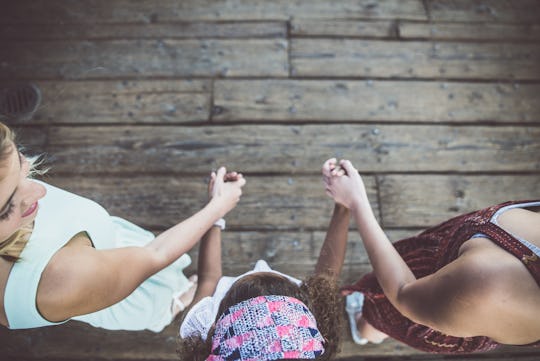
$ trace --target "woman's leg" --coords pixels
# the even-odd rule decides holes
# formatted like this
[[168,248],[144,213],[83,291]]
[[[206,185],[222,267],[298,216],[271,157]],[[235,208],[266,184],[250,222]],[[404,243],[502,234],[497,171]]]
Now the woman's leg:
[[357,328],[359,332],[362,337],[367,339],[369,342],[373,343],[378,344],[385,340],[389,336],[384,333],[378,330],[370,324],[363,318],[361,313],[357,314],[356,322]]

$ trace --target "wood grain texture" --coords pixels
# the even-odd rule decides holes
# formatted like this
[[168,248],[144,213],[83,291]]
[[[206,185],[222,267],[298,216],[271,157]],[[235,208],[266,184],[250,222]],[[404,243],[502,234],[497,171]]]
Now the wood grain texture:
[[427,0],[427,8],[432,20],[438,21],[442,20],[447,21],[479,22],[524,23],[536,23],[540,22],[540,3],[534,0],[506,1],[508,0]]
[[298,77],[366,77],[389,78],[444,78],[467,79],[525,79],[536,80],[540,79],[540,44],[495,43],[425,42],[411,42],[346,39],[291,39],[291,73]]
[[537,24],[511,24],[489,23],[454,23],[444,22],[428,23],[403,21],[399,23],[399,37],[405,39],[416,39],[420,38],[424,39],[443,40],[485,40],[501,42],[512,41],[521,42],[538,41],[540,38],[540,26]]
[[37,83],[41,90],[43,99],[41,105],[32,119],[25,122],[45,125],[66,123],[77,124],[102,123],[184,123],[208,121],[210,114],[210,81],[200,80],[119,80],[117,81],[43,81]]
[[[280,77],[288,75],[287,49],[289,43],[284,39],[253,39],[247,40],[229,39],[178,40],[170,39],[150,40],[56,41],[41,42],[29,41],[5,42],[4,47],[9,50],[3,54],[3,62],[0,68],[0,78],[41,79],[80,79],[103,78],[150,77],[235,76],[273,76]],[[36,66],[36,59],[40,59],[39,66]]]
[[324,125],[244,125],[220,127],[171,127],[165,126],[143,127],[116,126],[66,127],[49,127],[46,147],[34,151],[46,151],[54,171],[64,174],[117,174],[124,173],[139,174],[142,167],[145,173],[193,174],[204,175],[221,165],[246,173],[281,174],[310,173],[318,175],[324,161],[330,157],[347,158],[357,165],[362,173],[381,172],[538,172],[540,168],[540,127],[445,126],[355,125],[337,124],[332,126]]
[[298,19],[292,18],[290,30],[292,36],[313,36],[322,37],[335,36],[381,38],[389,38],[397,36],[397,22],[390,20],[354,20],[328,19]]
[[224,20],[242,21],[246,19],[259,20],[287,20],[291,18],[313,18],[318,19],[331,18],[395,18],[427,20],[427,15],[421,0],[383,0],[375,2],[368,0],[344,0],[337,2],[330,2],[323,0],[301,0],[297,1],[281,0],[270,1],[260,0],[251,1],[229,0],[190,0],[184,1],[160,0],[158,7],[154,1],[145,0],[141,1],[117,0],[112,3],[106,0],[86,0],[73,2],[69,0],[25,0],[10,4],[0,14],[0,23],[24,23],[37,18],[40,23],[54,23],[60,21],[67,23],[113,23],[117,22],[134,23],[146,23],[179,21]]
[[410,121],[431,123],[444,122],[536,122],[540,121],[540,105],[536,98],[540,88],[539,84],[448,82],[440,81],[428,82],[424,81],[326,80],[288,80],[218,80],[215,84],[214,110],[213,119],[220,121],[254,121],[258,120],[288,122],[295,121],[331,122],[336,121]]
[[67,23],[43,24],[30,24],[21,29],[20,24],[4,24],[0,33],[0,39],[17,40],[68,40],[72,39],[99,40],[122,39],[158,39],[223,38],[285,38],[287,30],[285,21],[279,22],[266,21],[262,22],[254,21],[252,22],[187,22],[134,24],[130,23],[96,24],[92,23],[74,24]]
[[391,227],[429,227],[458,215],[510,200],[517,200],[540,199],[540,178],[535,175],[503,175],[481,176],[435,175],[387,175],[379,177],[382,217],[384,226]]

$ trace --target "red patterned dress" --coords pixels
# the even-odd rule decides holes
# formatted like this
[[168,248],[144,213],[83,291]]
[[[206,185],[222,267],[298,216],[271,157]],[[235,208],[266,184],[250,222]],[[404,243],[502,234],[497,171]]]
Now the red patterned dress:
[[[540,287],[540,257],[518,239],[492,222],[492,218],[497,211],[506,206],[520,205],[524,207],[540,205],[540,201],[513,201],[493,206],[453,218],[423,232],[416,236],[404,239],[393,244],[416,277],[420,278],[434,273],[457,258],[459,249],[463,243],[475,235],[482,234],[523,262]],[[475,337],[456,337],[447,335],[423,325],[415,323],[403,316],[397,309],[393,307],[384,294],[374,274],[374,272],[366,275],[355,284],[343,288],[343,293],[347,294],[356,291],[362,292],[365,297],[362,313],[364,318],[373,326],[393,338],[422,351],[434,353],[467,353],[492,350],[500,344],[489,338],[481,336]],[[527,346],[540,346],[540,340]]]

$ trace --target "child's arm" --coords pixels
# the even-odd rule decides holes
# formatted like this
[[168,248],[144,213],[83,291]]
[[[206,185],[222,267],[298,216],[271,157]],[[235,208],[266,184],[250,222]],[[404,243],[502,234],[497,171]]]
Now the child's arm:
[[215,291],[217,284],[222,276],[221,242],[221,231],[220,227],[214,226],[207,231],[200,242],[198,261],[198,283],[192,304],[194,305],[205,297],[212,296]]
[[[200,242],[199,248],[198,265],[198,279],[197,288],[191,305],[195,305],[205,297],[212,296],[222,275],[221,240],[221,227],[217,226],[211,226],[203,236]],[[216,178],[216,173],[212,172],[208,187],[208,196],[211,200],[215,195],[215,191],[214,187]],[[224,178],[225,182],[236,182],[243,176],[235,172],[225,174]]]
[[[332,217],[327,232],[325,240],[321,249],[318,261],[315,270],[315,274],[325,274],[329,275],[333,278],[337,279],[340,275],[344,260],[346,250],[349,224],[350,220],[350,213],[348,209],[339,203],[336,203],[334,209]],[[330,159],[324,163],[322,170],[324,183],[327,188],[328,185],[326,181],[331,177],[331,173],[336,166],[336,159]]]
[[349,210],[340,204],[336,204],[334,210],[332,218],[329,225],[325,240],[321,249],[318,261],[315,270],[315,274],[323,274],[325,273],[335,279],[339,278],[345,257],[350,216]]

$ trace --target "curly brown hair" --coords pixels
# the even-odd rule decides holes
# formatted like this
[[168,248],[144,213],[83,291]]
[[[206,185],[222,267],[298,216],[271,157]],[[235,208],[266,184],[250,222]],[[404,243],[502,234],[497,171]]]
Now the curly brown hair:
[[[299,286],[284,277],[280,277],[267,273],[256,273],[249,276],[244,277],[233,285],[226,294],[220,304],[216,319],[230,307],[238,303],[258,296],[277,295],[293,297],[303,302],[311,311],[315,317],[319,331],[324,339],[325,352],[315,360],[331,360],[338,351],[343,322],[342,313],[343,307],[338,285],[336,280],[326,275],[315,275],[308,278]],[[177,353],[181,361],[202,361],[209,357],[214,329],[212,326],[205,341],[200,335],[183,338],[179,338],[178,342]]]

